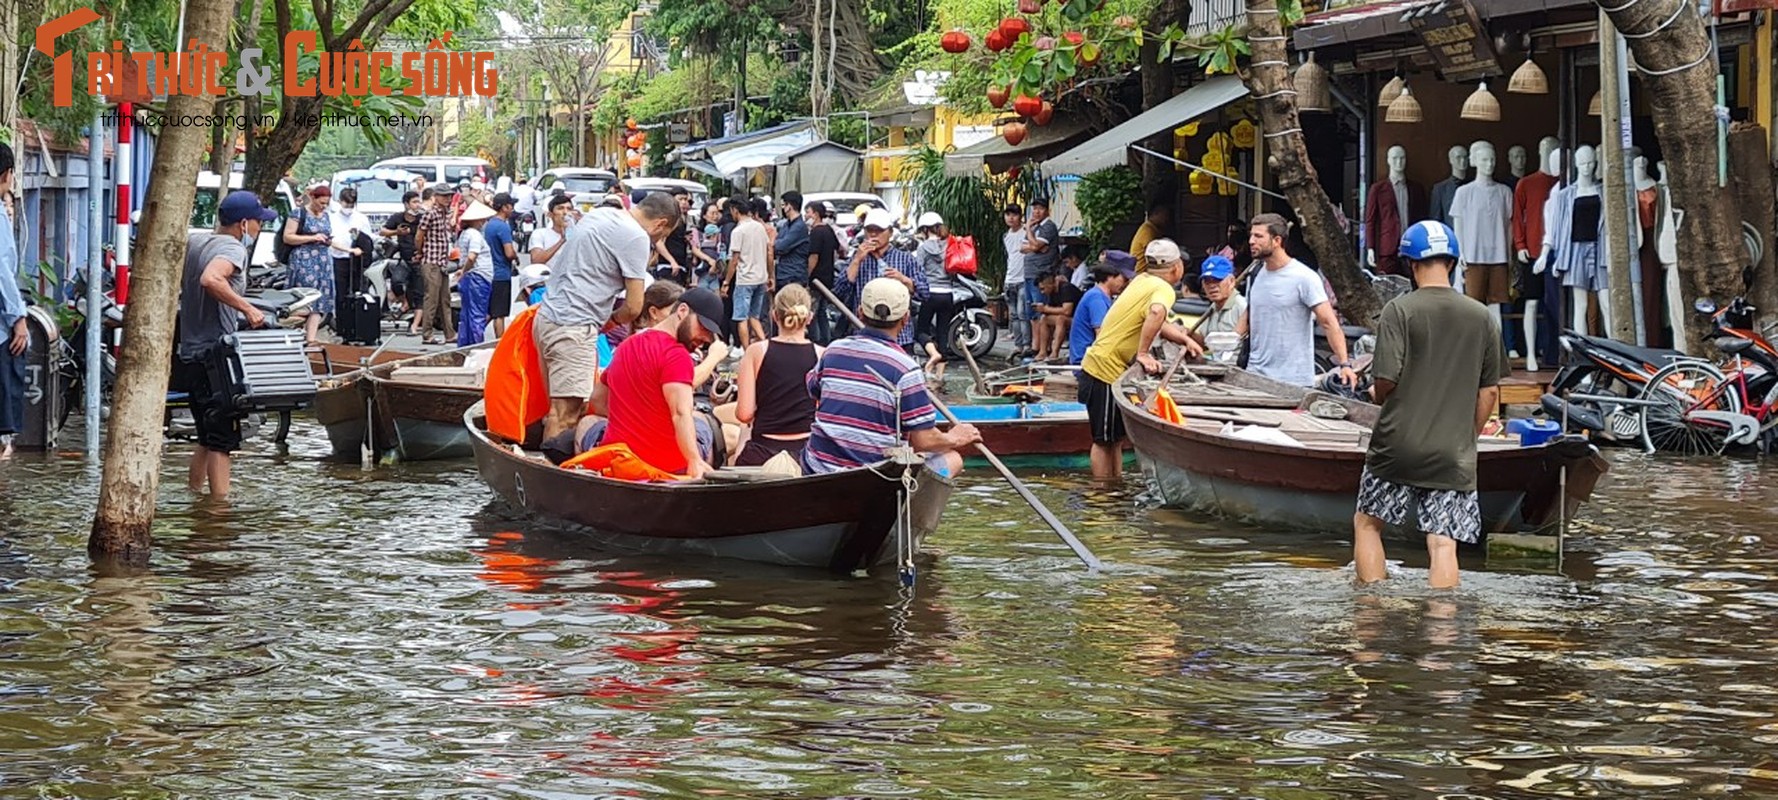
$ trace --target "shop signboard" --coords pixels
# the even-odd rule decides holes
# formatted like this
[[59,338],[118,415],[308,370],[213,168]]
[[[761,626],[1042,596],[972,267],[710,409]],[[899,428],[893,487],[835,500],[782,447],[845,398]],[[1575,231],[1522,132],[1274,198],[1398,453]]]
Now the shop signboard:
[[1504,74],[1500,66],[1487,29],[1469,0],[1446,0],[1413,15],[1410,24],[1436,62],[1439,71],[1446,80],[1461,82],[1475,81]]

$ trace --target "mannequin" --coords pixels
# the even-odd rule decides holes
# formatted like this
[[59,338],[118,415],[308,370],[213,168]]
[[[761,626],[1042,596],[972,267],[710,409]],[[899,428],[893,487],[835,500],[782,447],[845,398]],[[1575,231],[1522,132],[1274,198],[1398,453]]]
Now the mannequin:
[[1569,291],[1571,320],[1574,330],[1587,330],[1588,299],[1597,304],[1604,334],[1611,330],[1610,308],[1602,294],[1607,289],[1607,274],[1602,252],[1605,236],[1603,202],[1595,173],[1596,155],[1592,146],[1583,145],[1574,152],[1575,182],[1554,193],[1544,206],[1545,232],[1543,239],[1543,252],[1533,270],[1539,274],[1549,273],[1558,276]]
[[1451,177],[1435,185],[1430,196],[1429,217],[1450,225],[1450,208],[1457,188],[1467,182],[1468,166],[1468,149],[1462,145],[1454,145],[1448,152],[1448,159],[1451,170]]
[[[1508,313],[1510,304],[1511,218],[1514,196],[1513,190],[1494,180],[1496,154],[1493,144],[1477,140],[1468,150],[1468,159],[1475,172],[1473,180],[1457,188],[1451,210],[1453,223],[1462,257],[1459,261],[1459,282],[1465,294],[1479,302],[1496,306],[1500,314]],[[1510,352],[1508,357],[1517,358],[1517,352]]]
[[1388,177],[1372,185],[1367,194],[1364,218],[1367,265],[1386,274],[1410,275],[1411,271],[1397,259],[1400,237],[1407,226],[1425,217],[1428,198],[1423,187],[1405,178],[1407,156],[1404,148],[1398,145],[1387,150]]
[[[1537,353],[1542,352],[1549,361],[1556,357],[1556,334],[1562,327],[1559,291],[1553,290],[1550,284],[1558,284],[1553,276],[1539,276],[1530,272],[1531,266],[1543,252],[1544,204],[1558,183],[1562,170],[1562,160],[1557,138],[1546,136],[1539,141],[1539,171],[1526,176],[1515,185],[1512,228],[1525,306],[1522,324],[1526,333],[1528,370],[1537,371]],[[1538,336],[1540,303],[1545,316],[1542,322],[1543,336]]]
[[1528,165],[1528,155],[1525,147],[1516,144],[1509,147],[1507,155],[1509,175],[1499,178],[1500,182],[1515,190],[1518,180],[1526,176]]
[[1653,238],[1656,257],[1661,266],[1664,277],[1664,293],[1666,300],[1667,322],[1673,332],[1672,348],[1685,352],[1683,305],[1677,261],[1677,232],[1683,212],[1672,207],[1665,163],[1661,161],[1656,167],[1659,177],[1655,187],[1656,197]]

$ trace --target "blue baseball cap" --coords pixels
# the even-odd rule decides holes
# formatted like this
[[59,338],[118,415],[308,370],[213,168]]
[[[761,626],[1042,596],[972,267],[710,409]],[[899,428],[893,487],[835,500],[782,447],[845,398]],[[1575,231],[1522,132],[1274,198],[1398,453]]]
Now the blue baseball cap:
[[1200,280],[1222,280],[1234,275],[1235,268],[1231,260],[1224,256],[1218,255],[1208,256],[1200,265]]
[[278,218],[277,211],[264,207],[257,195],[249,191],[237,190],[228,194],[218,206],[218,218],[221,225],[225,226],[232,225],[247,219],[256,219],[262,222],[269,222]]
[[1115,269],[1127,278],[1133,278],[1135,274],[1136,258],[1128,252],[1119,250],[1107,250],[1102,253],[1101,259],[1104,264]]

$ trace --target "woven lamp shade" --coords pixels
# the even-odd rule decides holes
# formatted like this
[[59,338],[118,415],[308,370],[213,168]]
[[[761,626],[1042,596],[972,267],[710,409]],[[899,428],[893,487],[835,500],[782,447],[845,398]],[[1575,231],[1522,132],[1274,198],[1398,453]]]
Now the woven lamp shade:
[[1460,119],[1496,122],[1501,118],[1499,101],[1490,93],[1485,82],[1479,85],[1477,90],[1466,99],[1460,111]]
[[1378,99],[1378,107],[1387,109],[1401,94],[1405,87],[1405,81],[1400,75],[1396,75],[1381,88]]
[[1293,78],[1298,110],[1305,112],[1332,112],[1331,84],[1328,71],[1316,62],[1314,53],[1310,52],[1306,61],[1297,69]]
[[1602,92],[1596,91],[1589,103],[1587,112],[1589,116],[1601,116],[1602,112]]
[[1404,86],[1396,99],[1389,104],[1385,117],[1385,123],[1420,123],[1423,118],[1421,106],[1411,94],[1410,90]]
[[1547,75],[1532,59],[1527,58],[1525,62],[1511,75],[1507,89],[1508,93],[1531,94],[1549,94],[1549,88]]

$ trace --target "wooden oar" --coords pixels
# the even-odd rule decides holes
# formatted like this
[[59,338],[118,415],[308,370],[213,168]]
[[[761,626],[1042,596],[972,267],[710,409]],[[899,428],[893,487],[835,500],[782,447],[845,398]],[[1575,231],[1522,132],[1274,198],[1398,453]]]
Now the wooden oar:
[[974,380],[975,388],[978,393],[985,396],[991,393],[988,383],[968,347],[960,347]]
[[[999,473],[1002,477],[1073,551],[1092,571],[1100,570],[1102,563],[1011,471],[1006,465],[983,444],[975,443],[977,450]],[[830,303],[841,310],[855,327],[861,330],[866,327],[853,311],[818,280],[811,280],[810,284],[826,297]],[[954,425],[962,424],[942,400],[933,394],[930,399],[939,412]]]

